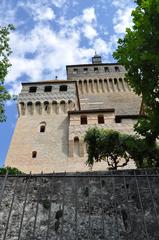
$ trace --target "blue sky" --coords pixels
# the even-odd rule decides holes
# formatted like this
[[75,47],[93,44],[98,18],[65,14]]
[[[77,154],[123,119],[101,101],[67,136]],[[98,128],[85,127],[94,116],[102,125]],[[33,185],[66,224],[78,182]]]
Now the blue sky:
[[[89,63],[95,51],[102,56],[104,62],[113,62],[112,54],[116,47],[118,38],[123,36],[126,28],[131,26],[131,12],[134,7],[133,0],[44,0],[1,0],[0,7],[0,25],[4,26],[11,23],[15,25],[16,29],[10,36],[10,45],[13,51],[12,55],[10,59],[12,66],[6,79],[6,84],[7,88],[11,94],[18,94],[21,89],[21,82],[30,81],[51,80],[58,76],[58,79],[66,79],[65,66],[71,64]],[[18,116],[16,107],[16,103],[6,102],[6,109],[7,121],[0,124],[0,167],[4,162]]]

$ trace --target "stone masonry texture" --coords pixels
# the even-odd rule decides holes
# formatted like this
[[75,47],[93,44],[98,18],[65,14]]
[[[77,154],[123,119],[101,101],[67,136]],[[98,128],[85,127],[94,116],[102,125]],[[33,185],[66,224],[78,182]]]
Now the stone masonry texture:
[[[129,134],[134,134],[133,127],[139,115],[141,104],[141,98],[133,93],[128,84],[125,78],[125,70],[123,66],[114,63],[108,64],[98,62],[98,64],[90,64],[72,65],[66,66],[67,76],[67,80],[55,80],[47,81],[22,83],[22,89],[18,99],[18,109],[19,115],[10,146],[5,163],[5,166],[15,167],[26,173],[41,173],[39,172],[49,173],[53,171],[58,172],[66,172],[87,171],[90,169],[86,166],[87,154],[86,147],[84,141],[84,136],[87,130],[91,127],[98,127],[106,129],[112,129]],[[95,163],[92,170],[104,170],[109,166],[105,166],[101,163]],[[98,117],[101,116],[105,119],[103,124],[98,123]],[[131,161],[126,168],[135,168],[135,164]],[[87,118],[87,124],[82,124],[81,119],[83,116]],[[121,121],[116,121],[116,117],[121,117]],[[41,126],[46,130],[42,132],[40,130]]]
[[0,240],[56,240],[60,239],[67,240],[90,240],[88,239],[102,240],[106,239],[113,240],[159,240],[159,177],[157,168],[152,170],[132,170],[120,171],[73,173],[61,173],[42,175],[0,176]]

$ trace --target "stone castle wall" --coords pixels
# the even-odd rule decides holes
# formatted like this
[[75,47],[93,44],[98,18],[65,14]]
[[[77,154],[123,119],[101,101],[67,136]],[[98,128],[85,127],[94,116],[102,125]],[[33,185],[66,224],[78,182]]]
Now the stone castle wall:
[[158,186],[159,182],[158,172],[155,170],[139,171],[128,171],[100,172],[68,174],[39,175],[10,177],[6,178],[0,175],[0,239],[7,240],[45,240],[55,240],[59,239],[68,240],[72,240],[76,239],[83,240],[93,239],[97,240],[112,239],[117,239],[126,240],[135,239],[142,240],[147,239],[158,240],[159,234],[158,220],[159,218],[159,190]]
[[[83,141],[84,135],[88,128],[96,126],[108,129],[114,129],[123,132],[133,134],[133,125],[136,120],[130,117],[139,115],[141,99],[133,93],[125,80],[125,69],[121,66],[117,64],[87,64],[85,65],[79,65],[67,66],[67,80],[61,81],[47,81],[31,83],[23,83],[21,92],[18,101],[18,106],[19,116],[10,147],[5,164],[7,166],[16,167],[24,172],[29,172],[38,173],[42,171],[47,172],[58,171],[87,171],[88,167],[85,164],[87,158],[86,147]],[[95,170],[107,169],[105,163],[96,164],[93,168]],[[115,119],[117,115],[131,116],[126,119],[122,119],[121,123],[117,123]],[[97,119],[99,114],[104,116],[104,123],[99,125]],[[88,123],[85,125],[81,124],[80,120],[82,116],[86,116]],[[113,109],[113,112],[97,112],[105,109]],[[135,167],[132,162],[126,167],[130,168]]]

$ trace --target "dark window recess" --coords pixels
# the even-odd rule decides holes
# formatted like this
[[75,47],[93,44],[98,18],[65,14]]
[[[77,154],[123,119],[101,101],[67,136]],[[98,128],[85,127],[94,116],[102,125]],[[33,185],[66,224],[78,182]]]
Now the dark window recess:
[[36,92],[37,88],[38,87],[30,87],[29,90],[30,93]]
[[88,68],[84,68],[84,73],[87,73],[88,72]]
[[81,123],[82,125],[87,124],[87,116],[81,116]]
[[47,104],[46,103],[44,108],[46,112],[48,110],[48,106],[50,105]]
[[109,72],[109,68],[107,67],[104,68],[105,72]]
[[94,72],[98,72],[98,68],[94,68]]
[[67,91],[67,85],[61,85],[59,89],[59,91]]
[[98,124],[104,124],[104,116],[103,115],[99,115],[98,118]]
[[115,69],[116,72],[119,72],[120,71],[119,67],[116,66]]
[[51,92],[52,90],[52,86],[45,86],[44,91],[45,92]]
[[32,153],[32,158],[36,158],[37,157],[37,153],[38,152],[34,151]]
[[114,79],[114,84],[117,84],[117,79]]
[[116,117],[115,120],[116,123],[121,123],[121,118],[120,117]]
[[78,69],[73,69],[73,74],[77,74],[78,73]]
[[43,124],[40,128],[40,132],[43,132],[41,133],[45,132],[45,126]]

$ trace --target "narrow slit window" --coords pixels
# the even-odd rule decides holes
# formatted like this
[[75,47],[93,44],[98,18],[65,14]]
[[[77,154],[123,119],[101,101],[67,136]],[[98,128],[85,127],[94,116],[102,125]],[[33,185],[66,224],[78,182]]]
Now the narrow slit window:
[[32,153],[32,158],[36,158],[37,157],[37,153],[38,152],[34,151]]
[[104,124],[104,116],[103,115],[99,115],[98,118],[98,124]]
[[81,125],[83,125],[87,124],[87,116],[81,116]]

